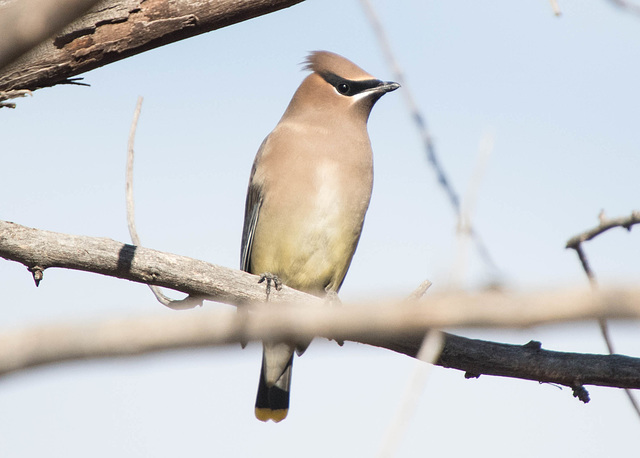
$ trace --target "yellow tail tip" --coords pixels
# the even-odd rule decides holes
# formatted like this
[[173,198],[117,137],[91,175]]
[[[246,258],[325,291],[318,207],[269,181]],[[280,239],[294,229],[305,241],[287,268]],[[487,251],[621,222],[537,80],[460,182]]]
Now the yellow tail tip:
[[273,410],[268,408],[255,408],[255,415],[258,420],[265,422],[271,420],[277,423],[285,419],[288,413],[288,409],[277,409]]

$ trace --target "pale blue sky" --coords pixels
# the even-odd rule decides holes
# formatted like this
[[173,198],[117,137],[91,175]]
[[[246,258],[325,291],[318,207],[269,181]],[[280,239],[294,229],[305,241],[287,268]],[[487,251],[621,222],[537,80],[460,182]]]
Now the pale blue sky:
[[[64,86],[37,91],[32,98],[18,100],[18,110],[0,110],[1,147],[0,218],[43,229],[128,241],[124,200],[124,172],[127,137],[137,95],[145,97],[136,143],[135,191],[138,229],[144,245],[237,268],[245,192],[253,156],[265,135],[274,127],[303,76],[299,64],[310,50],[325,49],[340,53],[381,79],[393,79],[358,2],[310,0],[289,9],[139,55],[83,75],[91,88]],[[618,217],[640,208],[640,19],[611,7],[608,1],[559,0],[564,16],[555,18],[547,0],[523,2],[426,1],[375,2],[399,61],[431,129],[440,158],[460,194],[472,175],[482,136],[491,131],[496,142],[479,192],[474,222],[503,273],[501,279],[509,289],[530,291],[565,286],[588,287],[574,253],[564,250],[567,238],[596,224],[600,209]],[[0,448],[2,456],[196,456],[374,456],[415,364],[410,358],[356,344],[338,345],[317,340],[295,365],[290,416],[279,425],[259,423],[252,415],[260,361],[260,345],[174,352],[126,360],[67,363],[0,379]],[[589,387],[593,402],[585,406],[573,398],[569,390],[532,382],[486,377],[467,381],[460,372],[434,368],[397,456],[585,457],[620,456],[636,449],[639,425],[621,391]],[[425,159],[420,142],[399,90],[381,99],[368,122],[375,156],[374,192],[362,239],[340,296],[345,300],[405,295],[428,277],[436,290],[445,288],[450,280],[455,250],[455,218]],[[0,260],[1,327],[65,320],[172,312],[159,305],[144,286],[85,273],[48,270],[38,290],[22,265]],[[604,285],[639,281],[640,235],[616,230],[585,246],[596,273]],[[594,323],[510,331],[457,331],[465,335],[519,344],[538,338],[547,349],[603,353],[604,346]],[[613,333],[619,352],[640,356],[639,325],[615,324]],[[464,286],[472,289],[494,278],[472,254]]]

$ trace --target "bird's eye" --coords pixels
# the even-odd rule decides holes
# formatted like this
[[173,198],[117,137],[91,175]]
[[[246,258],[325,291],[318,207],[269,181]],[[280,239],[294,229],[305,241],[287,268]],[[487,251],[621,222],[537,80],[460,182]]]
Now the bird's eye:
[[350,89],[349,85],[345,83],[341,83],[337,85],[337,89],[339,93],[343,94],[343,95],[348,93]]

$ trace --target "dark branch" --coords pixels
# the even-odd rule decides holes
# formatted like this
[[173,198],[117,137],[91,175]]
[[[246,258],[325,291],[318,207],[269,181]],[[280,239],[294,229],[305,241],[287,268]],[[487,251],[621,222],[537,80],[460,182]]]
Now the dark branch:
[[[640,359],[621,355],[586,354],[550,351],[542,349],[539,343],[533,342],[523,345],[515,345],[472,339],[445,333],[445,344],[441,355],[436,364],[445,367],[465,371],[467,378],[474,378],[483,375],[489,375],[525,379],[558,384],[574,388],[583,385],[593,385],[624,388],[640,388]],[[395,339],[391,341],[387,339],[374,337],[360,340],[361,342],[385,348],[414,357],[419,349],[424,337],[421,333],[410,337],[406,337],[402,340]]]
[[631,215],[627,217],[622,217],[610,219],[608,218],[603,218],[598,226],[583,232],[569,239],[566,244],[566,248],[577,249],[580,243],[591,240],[602,233],[610,229],[617,227],[621,227],[630,231],[633,225],[640,224],[640,211],[633,211]]
[[[622,227],[630,231],[633,225],[640,223],[640,212],[635,211],[628,217],[624,217],[613,219],[607,219],[603,209],[599,216],[600,223],[597,227],[582,233],[572,238],[567,242],[566,248],[573,248],[576,252],[593,291],[597,290],[598,286],[595,274],[592,269],[582,246],[583,242],[593,239],[608,230],[615,227]],[[602,318],[598,320],[601,333],[611,356],[614,352],[613,342],[610,335],[608,323],[606,319]],[[640,406],[629,389],[625,387],[625,392],[637,416],[640,418]],[[583,399],[583,392],[574,390],[574,396]]]

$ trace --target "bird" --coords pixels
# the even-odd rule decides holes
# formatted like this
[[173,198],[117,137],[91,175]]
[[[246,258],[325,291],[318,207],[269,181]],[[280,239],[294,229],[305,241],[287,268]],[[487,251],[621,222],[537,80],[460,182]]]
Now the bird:
[[[358,243],[371,196],[373,181],[373,159],[367,124],[372,107],[383,95],[400,87],[398,83],[381,81],[340,55],[326,51],[314,51],[309,54],[303,68],[312,72],[301,83],[277,125],[259,147],[252,167],[246,199],[241,252],[241,270],[267,278],[267,300],[271,281],[320,297],[336,297],[343,282]],[[307,346],[285,342],[265,342],[254,414],[258,420],[279,422],[288,415],[292,368],[294,353],[302,354]]]

